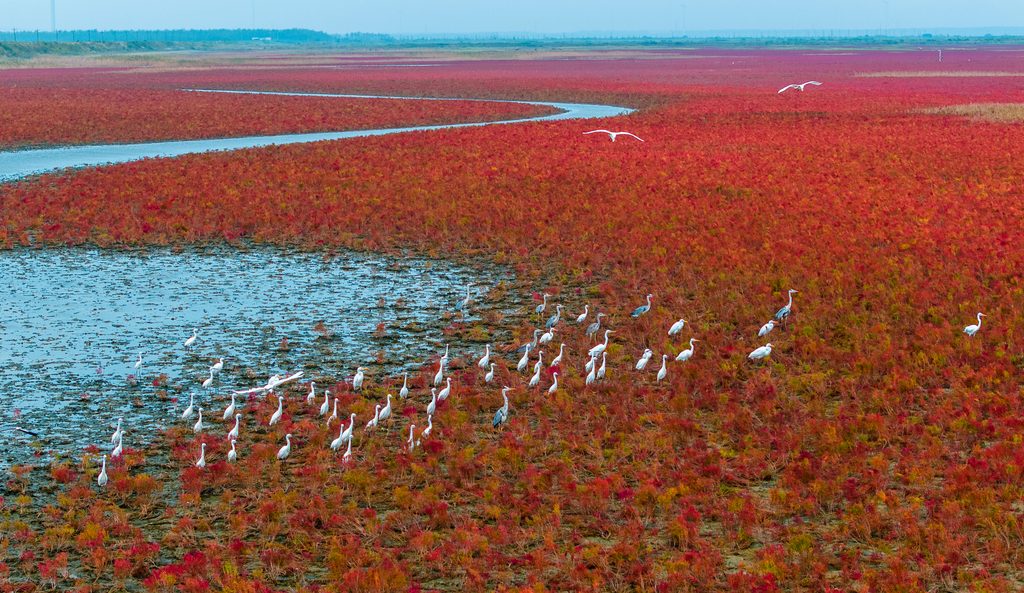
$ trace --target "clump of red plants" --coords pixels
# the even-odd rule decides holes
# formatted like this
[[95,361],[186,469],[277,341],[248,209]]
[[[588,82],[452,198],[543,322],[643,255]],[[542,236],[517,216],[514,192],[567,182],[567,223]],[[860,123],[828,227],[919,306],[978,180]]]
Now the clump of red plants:
[[[556,392],[548,394],[552,369],[531,389],[505,349],[532,338],[533,323],[505,320],[516,339],[492,346],[499,377],[488,385],[475,361],[483,351],[452,352],[454,394],[436,409],[432,434],[411,451],[403,447],[412,423],[422,430],[435,363],[410,376],[411,395],[376,432],[361,429],[374,407],[402,385],[401,378],[374,377],[358,394],[344,381],[329,387],[358,418],[352,463],[327,447],[339,432],[303,401],[309,384],[291,384],[285,418],[270,427],[277,396],[250,396],[236,464],[227,462],[226,423],[197,436],[185,425],[167,430],[144,450],[108,466],[110,486],[95,488],[97,450],[49,470],[11,467],[0,533],[0,591],[35,583],[61,588],[111,583],[152,591],[626,590],[1015,590],[1024,576],[1024,453],[1018,329],[1024,321],[1024,219],[1020,127],[914,112],[920,106],[965,102],[985,93],[1011,99],[1015,87],[1003,77],[946,78],[891,75],[943,68],[997,72],[1012,59],[984,49],[940,66],[913,52],[869,52],[852,47],[852,57],[724,49],[725,58],[683,59],[654,52],[629,65],[526,62],[509,83],[522,95],[599,100],[633,91],[636,105],[655,106],[600,126],[631,131],[647,142],[582,135],[593,122],[535,123],[191,156],[42,176],[0,187],[1,241],[8,247],[94,243],[107,246],[246,241],[374,250],[402,249],[513,266],[523,292],[547,292],[567,308],[554,343],[567,343]],[[329,75],[277,72],[264,77],[277,90],[436,89],[423,75],[338,70]],[[609,316],[608,378],[587,387],[583,366],[590,341],[573,321],[586,305]],[[478,64],[444,70],[449,92],[468,95],[503,71]],[[665,381],[633,366],[645,347],[674,358],[692,336],[700,340],[690,361],[670,364]],[[798,289],[792,315],[764,340],[756,332],[783,303],[790,288]],[[245,86],[250,73],[196,74],[195,83]],[[816,72],[827,84],[801,93],[777,94],[776,89]],[[490,425],[504,385],[511,385],[509,422],[497,430]],[[748,352],[770,340],[775,349],[762,364],[747,360]],[[760,60],[745,78],[721,61]],[[980,310],[988,316],[976,336],[962,333]],[[174,71],[149,79],[154,86],[194,75]],[[649,314],[629,316],[649,292],[656,295]],[[293,435],[291,456],[276,459],[286,433]],[[689,322],[678,337],[665,332],[680,316]],[[33,488],[36,481],[51,481],[55,496]],[[193,466],[205,442],[207,467]],[[163,455],[166,471],[147,462]]]

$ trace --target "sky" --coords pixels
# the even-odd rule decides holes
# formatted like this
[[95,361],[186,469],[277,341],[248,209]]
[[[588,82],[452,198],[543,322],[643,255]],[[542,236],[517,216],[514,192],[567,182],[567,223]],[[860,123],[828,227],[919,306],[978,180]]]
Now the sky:
[[[616,31],[661,32],[813,30],[817,31],[872,30],[900,34],[901,30],[915,32],[919,29],[981,27],[1024,27],[1024,0],[722,0],[706,1],[632,0],[628,2],[608,0],[221,0],[178,0],[159,2],[147,0],[54,0],[58,30],[82,30],[254,28],[274,29],[305,28],[336,34],[355,32],[399,34],[478,33],[521,32],[547,34]],[[0,31],[50,31],[51,0],[0,0]]]

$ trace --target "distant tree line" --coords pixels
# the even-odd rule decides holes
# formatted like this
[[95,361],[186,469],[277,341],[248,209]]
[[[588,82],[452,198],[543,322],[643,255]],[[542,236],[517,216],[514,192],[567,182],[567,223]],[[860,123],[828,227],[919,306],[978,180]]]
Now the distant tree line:
[[379,44],[394,41],[390,36],[381,34],[351,33],[344,35],[334,35],[307,29],[226,29],[126,30],[106,30],[30,31],[14,30],[0,31],[0,42],[23,42],[27,43],[58,42],[91,43],[128,42],[182,42],[191,43],[214,42],[247,42],[251,41],[296,44],[323,43],[368,43]]

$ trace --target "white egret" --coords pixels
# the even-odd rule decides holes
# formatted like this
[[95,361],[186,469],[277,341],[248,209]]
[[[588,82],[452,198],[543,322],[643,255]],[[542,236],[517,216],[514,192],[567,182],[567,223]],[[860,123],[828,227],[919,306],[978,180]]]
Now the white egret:
[[558,385],[558,372],[552,373],[553,377],[553,383],[548,390],[548,394],[553,394],[557,391]]
[[487,368],[490,360],[489,344],[485,344],[485,353],[483,357],[479,360],[477,364],[480,368],[485,369]]
[[385,407],[381,408],[378,417],[378,421],[382,421],[387,420],[391,417],[392,409],[392,405],[391,401],[392,395],[387,393],[387,402]]
[[541,370],[539,367],[535,370],[535,374],[531,378],[529,382],[529,387],[533,387],[539,384],[540,379],[541,375]]
[[526,350],[523,355],[523,356],[519,361],[517,367],[517,371],[521,372],[525,369],[528,364],[529,355],[529,351],[531,347],[531,343],[526,345]]
[[651,307],[651,298],[656,296],[652,294],[648,294],[646,297],[647,303],[635,309],[631,314],[632,317],[637,317],[650,311]]
[[236,439],[239,437],[240,423],[240,418],[243,416],[239,413],[235,413],[235,418],[236,422],[234,427],[229,432],[227,436],[228,439]]
[[340,429],[338,438],[332,441],[329,446],[331,450],[337,450],[341,447],[345,440],[345,435],[344,437],[345,429],[344,425],[343,423]]
[[755,360],[760,360],[765,358],[770,355],[772,349],[772,345],[773,344],[769,343],[764,346],[758,348],[753,351],[748,355],[748,359]]
[[325,399],[321,406],[319,410],[319,415],[322,416],[326,414],[329,408],[330,404],[330,394],[329,390],[325,390]]
[[674,335],[680,332],[683,328],[686,322],[684,318],[680,318],[679,320],[672,325],[668,331],[668,335]]
[[291,451],[291,444],[290,440],[293,436],[290,434],[286,434],[286,445],[280,448],[277,454],[277,459],[281,460],[286,459],[289,455]]
[[963,332],[968,334],[968,336],[974,336],[976,332],[980,329],[982,322],[981,318],[987,315],[982,313],[978,313],[977,317],[978,323],[975,325],[969,325],[964,328]]
[[118,443],[111,453],[110,457],[112,459],[121,455],[123,451],[123,437],[125,433],[123,430],[118,439]]
[[402,400],[403,399],[407,398],[409,394],[409,390],[407,385],[408,381],[408,374],[404,373],[403,385],[400,391],[399,396]]
[[119,417],[117,423],[115,430],[111,438],[111,442],[112,444],[118,440],[122,432],[121,425],[123,417]]
[[205,451],[206,443],[201,443],[201,455],[199,459],[194,466],[201,468],[205,468],[206,464],[205,455]]
[[234,415],[236,408],[235,396],[233,393],[231,396],[231,403],[226,408],[222,416],[222,420],[228,420]]
[[774,329],[774,319],[771,320],[760,327],[758,334],[759,337],[764,337]]
[[204,380],[202,384],[203,389],[208,388],[212,385],[212,384],[214,380],[214,372],[211,368],[210,371],[210,377]]
[[440,359],[440,360],[442,367],[448,363],[449,359],[449,349],[450,345],[446,345],[446,349],[445,352]]
[[653,354],[653,351],[650,349],[645,349],[641,357],[637,362],[635,366],[636,370],[643,370]]
[[556,313],[552,317],[547,320],[545,327],[547,328],[551,328],[559,322],[561,314],[563,307],[564,306],[560,304],[556,306]]
[[203,428],[202,414],[203,408],[199,406],[198,411],[198,421],[194,424],[193,429],[194,433],[198,434],[202,432]]
[[805,86],[810,85],[820,85],[823,83],[816,81],[810,81],[800,84],[791,84],[784,87],[778,91],[778,95],[785,91],[792,88],[800,91],[804,91]]
[[210,368],[214,373],[218,373],[223,369],[224,365],[223,358],[220,358],[218,362],[211,366]]
[[414,434],[414,430],[416,426],[415,424],[410,424],[410,430],[409,437],[407,441],[407,449],[410,453],[415,447]]
[[548,343],[552,340],[554,336],[555,328],[551,327],[548,331],[540,336],[538,343],[539,345]]
[[331,416],[327,420],[326,424],[329,428],[330,423],[334,420],[338,419],[338,413],[337,409],[339,398],[335,397],[334,401],[333,412]]
[[227,456],[227,462],[237,462],[236,439],[230,440],[231,448]]
[[506,386],[502,389],[502,395],[504,399],[504,405],[497,410],[494,416],[492,424],[494,428],[497,428],[507,420],[509,408],[509,403],[506,392],[512,389]]
[[447,377],[447,385],[442,389],[438,393],[438,401],[444,401],[448,397],[451,392],[451,377]]
[[607,316],[603,313],[597,313],[595,322],[589,325],[586,329],[585,334],[588,338],[592,338],[597,332],[600,328],[601,317]]
[[184,411],[181,416],[182,420],[186,420],[190,418],[194,411],[194,392],[190,394],[190,403],[188,407]]
[[272,415],[269,422],[269,426],[272,426],[278,422],[281,418],[283,414],[283,404],[284,396],[279,396],[278,401],[278,408]]
[[139,353],[139,357],[134,366],[135,370],[136,377],[138,378],[140,375],[143,362],[143,353],[141,350]]
[[420,440],[424,439],[431,433],[432,429],[432,415],[428,415],[428,427],[421,432],[420,437],[417,441],[417,445],[419,444]]
[[436,389],[432,388],[431,390],[432,394],[432,398],[431,402],[427,405],[426,412],[429,415],[434,413],[436,409],[437,403],[437,396]]
[[585,380],[586,385],[590,385],[596,381],[596,355],[591,355],[590,366],[590,370],[587,375]]
[[375,413],[373,418],[366,423],[365,429],[376,428],[378,424],[379,416],[381,407],[378,403],[375,407]]
[[348,427],[342,430],[341,435],[342,440],[351,440],[353,435],[354,424],[354,420],[357,414],[354,413],[350,413],[350,421]]
[[443,373],[444,363],[442,360],[439,364],[439,368],[433,380],[433,385],[435,386],[440,384],[443,380]]
[[559,353],[551,362],[549,365],[549,368],[553,367],[561,363],[563,356],[564,352],[565,342],[560,345]]
[[315,382],[310,381],[310,389],[309,393],[306,398],[307,405],[312,404],[315,400],[316,396],[315,389]]
[[586,319],[589,313],[589,305],[587,304],[583,313],[579,315],[576,319],[576,323],[578,324],[582,324]]
[[545,293],[543,295],[543,302],[535,308],[535,312],[539,317],[543,313],[546,308],[546,302],[547,298],[552,295]]
[[630,136],[642,142],[645,142],[641,138],[629,132],[613,132],[606,130],[602,129],[598,129],[587,132],[584,132],[583,135],[591,134],[596,133],[605,133],[609,135],[612,142],[615,142],[617,136],[621,135]]
[[343,454],[342,461],[345,465],[346,464],[350,463],[352,459],[352,438],[348,439],[348,444],[346,452]]
[[793,293],[797,293],[798,291],[790,288],[789,293],[789,302],[777,312],[775,316],[775,320],[782,320],[786,318],[790,315],[791,311],[791,307],[793,303]]
[[588,361],[585,366],[585,370],[589,372],[596,364],[596,356],[592,356]]
[[535,363],[534,368],[534,372],[536,373],[540,372],[540,370],[542,366],[543,351],[538,351],[538,361]]
[[602,352],[602,364],[598,370],[596,374],[596,380],[604,379],[606,375],[606,362],[607,352]]
[[193,336],[187,339],[184,343],[184,347],[187,349],[191,349],[195,344],[197,340],[198,334],[198,330],[197,328],[193,330]]
[[266,385],[246,390],[232,392],[238,395],[244,395],[264,391],[269,391],[284,383],[296,380],[303,376],[303,371],[299,371],[289,377],[283,378],[278,375],[274,375],[269,378]]
[[605,336],[603,344],[599,344],[591,349],[588,353],[590,356],[595,357],[599,355],[607,348],[609,339],[609,334],[616,332],[613,330],[605,330]]
[[105,454],[102,458],[102,466],[101,471],[97,479],[98,486],[103,487],[107,484],[108,478],[105,467],[105,464],[107,457]]
[[659,382],[664,379],[667,375],[667,362],[668,355],[663,353],[663,362],[662,366],[657,375],[657,381]]
[[682,351],[676,356],[675,360],[680,362],[685,361],[691,358],[694,352],[694,343],[700,341],[696,339],[691,338],[689,342],[690,348]]
[[364,378],[364,371],[369,369],[362,367],[357,367],[357,371],[353,378],[353,391],[359,391],[361,390]]
[[490,382],[493,380],[494,376],[494,371],[495,363],[490,363],[490,368],[489,372],[485,375],[484,380],[485,378],[485,382]]

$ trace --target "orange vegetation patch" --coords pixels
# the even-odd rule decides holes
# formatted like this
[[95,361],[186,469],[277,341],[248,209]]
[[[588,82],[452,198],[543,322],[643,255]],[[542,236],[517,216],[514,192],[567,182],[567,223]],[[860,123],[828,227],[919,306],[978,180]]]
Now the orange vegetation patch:
[[1016,122],[1024,120],[1024,103],[977,103],[973,104],[949,106],[922,110],[926,113],[967,116],[979,120],[999,122]]

